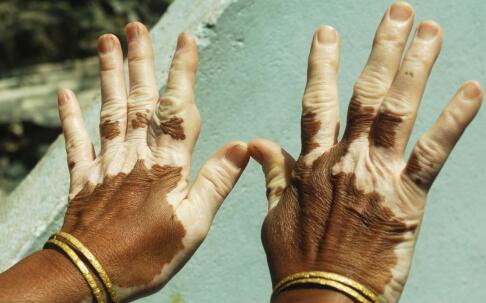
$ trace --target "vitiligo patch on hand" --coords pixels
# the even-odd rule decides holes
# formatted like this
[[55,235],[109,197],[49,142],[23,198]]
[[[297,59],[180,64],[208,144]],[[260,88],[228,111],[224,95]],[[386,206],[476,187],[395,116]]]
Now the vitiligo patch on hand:
[[100,132],[102,137],[109,140],[113,139],[119,135],[120,133],[119,121],[112,121],[108,119],[103,122],[100,127]]
[[184,120],[178,117],[173,117],[168,120],[160,123],[160,128],[162,132],[163,133],[171,136],[173,139],[178,140],[183,140],[186,138],[182,124]]
[[146,113],[138,112],[136,114],[136,118],[131,120],[132,127],[135,129],[145,127],[147,126],[149,122],[149,118],[148,118]]
[[272,272],[274,279],[278,280],[295,271],[320,270],[338,273],[365,284],[381,294],[393,277],[392,270],[399,262],[396,250],[398,245],[407,241],[406,233],[415,233],[417,225],[409,225],[402,219],[397,217],[391,209],[386,206],[385,198],[376,191],[366,192],[357,188],[356,174],[342,172],[333,175],[332,168],[348,151],[348,143],[344,141],[329,150],[318,158],[308,167],[303,160],[297,160],[289,187],[284,190],[280,203],[270,212],[265,221],[262,234],[271,268],[279,272]]
[[[174,209],[167,201],[167,194],[174,190],[181,177],[181,167],[153,165],[150,169],[146,167],[143,160],[139,160],[129,174],[121,173],[114,176],[106,176],[101,184],[96,185],[89,183],[70,201],[62,230],[71,233],[80,239],[99,259],[104,266],[113,282],[118,287],[127,288],[147,286],[177,254],[184,249],[182,240],[186,234],[186,230],[176,215]],[[123,229],[130,226],[129,232]]]

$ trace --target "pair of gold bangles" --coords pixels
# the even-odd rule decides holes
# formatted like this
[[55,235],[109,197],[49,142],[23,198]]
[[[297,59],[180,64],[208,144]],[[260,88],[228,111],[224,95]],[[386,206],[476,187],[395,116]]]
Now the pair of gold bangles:
[[[105,303],[105,298],[104,293],[86,264],[82,260],[88,261],[89,265],[96,273],[113,302],[118,303],[119,300],[115,290],[106,272],[92,253],[77,238],[70,234],[65,232],[58,232],[50,237],[46,244],[54,245],[63,251],[80,271],[86,281],[98,303]],[[335,273],[318,271],[311,271],[298,273],[288,276],[277,283],[273,289],[272,296],[272,300],[278,295],[286,289],[300,285],[315,285],[330,288],[338,291],[346,295],[359,303],[381,303],[376,293],[363,285],[349,278]]]
[[[98,303],[106,303],[103,287],[100,288],[95,278],[89,269],[90,266],[96,273],[110,297],[112,302],[118,303],[119,299],[111,281],[100,263],[90,251],[77,238],[70,234],[65,232],[59,232],[52,235],[46,243],[47,244],[53,245],[63,251],[79,270],[83,276],[92,292],[93,295]],[[86,265],[83,259],[87,261],[90,265]]]
[[380,303],[380,300],[376,293],[363,285],[349,278],[335,273],[318,271],[311,271],[309,272],[304,272],[298,273],[288,276],[277,283],[273,289],[272,296],[272,300],[283,291],[289,288],[301,285],[316,285],[320,287],[324,287],[336,290],[351,298],[355,301],[361,303]]

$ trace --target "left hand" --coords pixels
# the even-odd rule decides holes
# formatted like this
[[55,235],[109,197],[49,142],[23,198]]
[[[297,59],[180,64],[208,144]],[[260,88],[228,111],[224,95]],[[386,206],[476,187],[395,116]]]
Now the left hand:
[[124,82],[123,55],[118,39],[112,35],[104,35],[99,39],[102,104],[100,124],[101,152],[96,155],[83,124],[80,109],[72,92],[64,90],[59,95],[59,108],[66,145],[71,176],[69,203],[62,230],[71,233],[84,243],[101,262],[122,298],[126,300],[160,288],[181,268],[205,238],[217,210],[238,179],[249,159],[246,144],[242,142],[232,142],[221,148],[201,169],[193,185],[189,184],[190,167],[193,149],[200,130],[200,117],[194,99],[195,76],[198,58],[195,40],[186,33],[180,35],[170,71],[165,93],[159,98],[155,77],[154,56],[149,33],[141,23],[132,23],[127,26],[128,47],[129,91],[127,96]]

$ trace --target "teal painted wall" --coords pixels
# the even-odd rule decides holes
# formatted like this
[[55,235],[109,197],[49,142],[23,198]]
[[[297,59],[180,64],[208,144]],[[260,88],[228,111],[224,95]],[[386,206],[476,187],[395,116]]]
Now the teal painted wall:
[[[345,121],[345,113],[354,82],[367,59],[375,29],[390,1],[246,0],[231,5],[213,29],[215,34],[210,45],[202,51],[197,86],[197,102],[202,114],[203,124],[201,136],[196,149],[194,167],[198,167],[218,146],[231,139],[248,140],[260,136],[274,140],[284,146],[296,156],[299,151],[299,128],[300,102],[305,82],[307,54],[314,29],[321,24],[333,25],[341,35],[341,61],[340,76],[341,120]],[[469,128],[456,148],[430,193],[426,214],[417,248],[412,272],[401,301],[406,303],[445,302],[485,302],[486,294],[486,190],[486,117],[484,109]],[[183,302],[268,302],[271,287],[265,258],[260,241],[260,225],[266,213],[267,204],[265,199],[264,180],[258,164],[252,162],[238,184],[221,209],[206,241],[178,276],[159,294],[142,302],[160,302],[160,297],[170,303],[170,297],[179,294]],[[435,0],[431,1],[411,1],[416,9],[416,20],[433,19],[441,24],[445,33],[444,46],[428,84],[411,142],[429,127],[463,81],[472,78],[486,85],[486,23],[483,19],[486,13],[486,1],[453,1]]]
[[[367,58],[375,29],[390,1],[258,0],[239,0],[229,6],[214,27],[206,29],[210,42],[201,51],[197,90],[197,102],[202,115],[203,127],[194,158],[194,171],[220,146],[231,139],[249,140],[260,135],[280,143],[296,156],[299,150],[299,134],[300,102],[305,82],[307,54],[314,29],[321,24],[331,24],[340,32],[342,45],[340,76],[341,115],[342,122],[353,85]],[[418,244],[412,272],[401,302],[410,303],[451,302],[484,302],[486,295],[486,189],[486,115],[484,109],[472,124],[455,150],[430,193],[425,219]],[[207,239],[181,272],[159,293],[141,300],[141,302],[165,302],[244,303],[268,301],[271,286],[264,253],[260,241],[260,226],[267,209],[263,176],[258,165],[252,162],[219,212]],[[442,24],[445,34],[444,49],[430,78],[411,143],[430,126],[462,81],[473,78],[486,85],[486,22],[482,19],[486,12],[486,2],[478,0],[429,0],[420,2],[412,1],[416,9],[417,20],[433,19]],[[21,188],[8,202],[28,199],[34,201],[64,200],[67,189],[67,174],[62,142],[58,141],[37,169],[37,175],[27,179]],[[62,216],[58,215],[54,223],[41,232],[30,250],[40,248],[46,237],[60,225]],[[87,119],[91,133],[96,132],[98,108],[89,109]],[[8,228],[13,231],[35,224],[26,220]],[[154,38],[163,29],[155,27]],[[40,202],[31,209],[41,209]]]

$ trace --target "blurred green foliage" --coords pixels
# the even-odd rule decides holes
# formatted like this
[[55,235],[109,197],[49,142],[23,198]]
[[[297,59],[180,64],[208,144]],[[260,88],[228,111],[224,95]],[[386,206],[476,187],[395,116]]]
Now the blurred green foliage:
[[92,0],[88,1],[70,0],[53,1],[39,0],[2,0],[0,4],[0,73],[5,72],[4,70],[38,63],[63,61],[67,59],[87,57],[96,53],[96,43],[97,37],[104,33],[113,33],[123,40],[123,29],[126,23],[133,21],[139,21],[150,27],[157,22],[172,0]]

